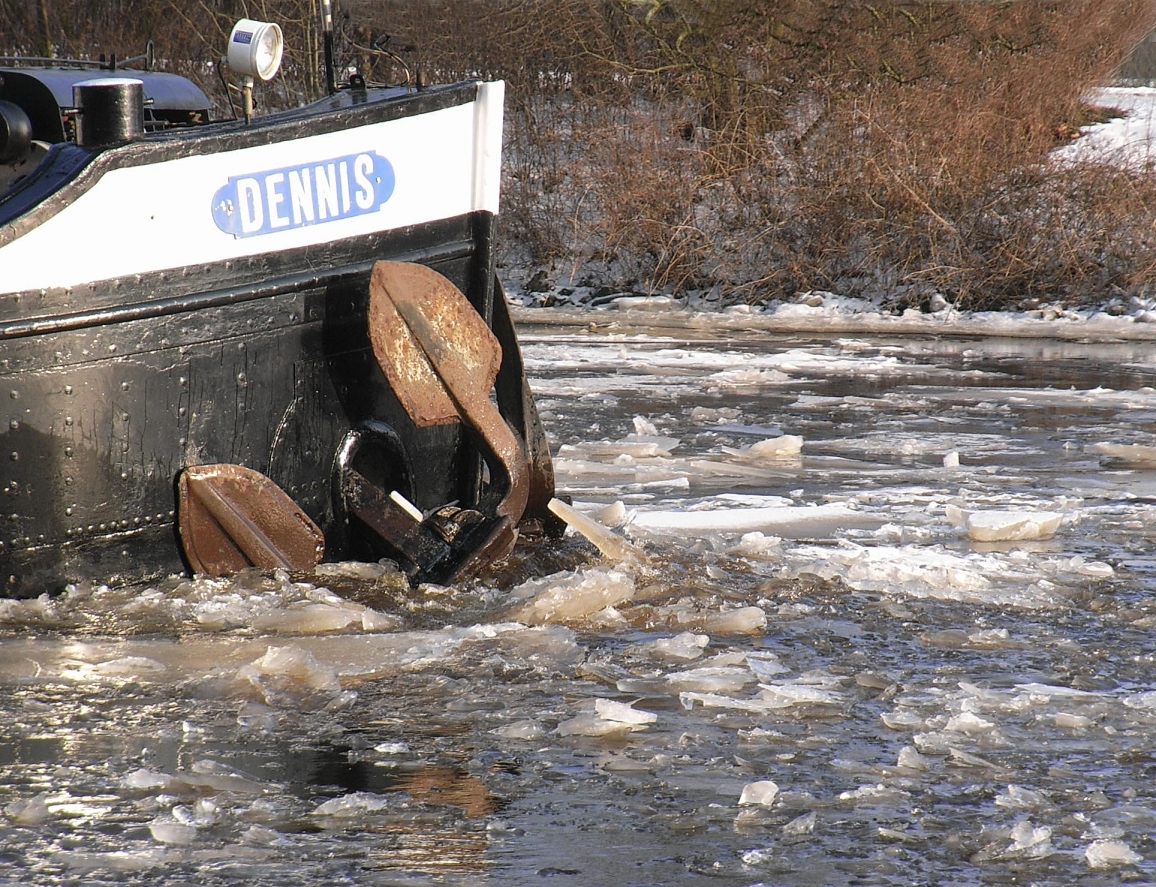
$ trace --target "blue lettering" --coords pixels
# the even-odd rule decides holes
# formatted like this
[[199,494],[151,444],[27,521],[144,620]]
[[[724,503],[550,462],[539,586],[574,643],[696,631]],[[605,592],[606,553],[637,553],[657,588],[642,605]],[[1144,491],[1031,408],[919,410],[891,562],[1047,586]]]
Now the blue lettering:
[[247,177],[241,179],[236,183],[237,201],[240,213],[240,221],[241,231],[246,234],[256,233],[263,227],[264,219],[259,184],[257,179]]
[[353,164],[353,170],[354,178],[357,188],[354,200],[361,210],[368,210],[372,207],[374,191],[370,178],[372,171],[372,158],[363,154],[356,157]]
[[324,220],[339,217],[336,177],[336,166],[333,162],[325,166],[316,166],[317,199],[320,219]]
[[265,188],[268,202],[270,226],[274,228],[286,227],[289,223],[289,218],[280,213],[279,207],[286,199],[281,187],[285,179],[285,173],[275,173],[265,177]]
[[348,214],[350,209],[349,179],[348,176],[348,162],[344,160],[338,164],[340,173],[339,177],[341,188],[341,209],[343,215]]
[[377,211],[391,198],[395,187],[395,172],[388,159],[374,152],[363,152],[294,166],[254,172],[232,177],[214,193],[211,208],[214,220],[219,230],[237,237],[248,237],[358,216]]
[[298,170],[292,170],[288,173],[294,226],[313,222],[315,217],[309,168]]

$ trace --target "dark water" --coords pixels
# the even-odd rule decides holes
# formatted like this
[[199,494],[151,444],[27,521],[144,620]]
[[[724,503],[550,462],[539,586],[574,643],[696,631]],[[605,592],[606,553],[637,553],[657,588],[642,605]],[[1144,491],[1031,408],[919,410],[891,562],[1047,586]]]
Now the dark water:
[[[392,573],[348,568],[313,577],[246,575],[227,583],[174,579],[147,589],[103,589],[98,578],[61,600],[0,603],[0,884],[365,884],[1088,885],[1148,882],[1156,878],[1156,599],[1153,595],[1156,477],[1144,451],[1098,447],[1155,443],[1156,365],[1149,347],[993,339],[873,340],[542,328],[523,329],[530,372],[558,459],[560,488],[589,514],[621,501],[602,517],[646,549],[645,563],[613,565],[581,538],[519,550],[511,563],[465,588],[407,590]],[[1011,512],[1054,519],[1053,531],[982,542],[984,517]],[[758,458],[751,445],[785,434],[803,438],[799,454]]]

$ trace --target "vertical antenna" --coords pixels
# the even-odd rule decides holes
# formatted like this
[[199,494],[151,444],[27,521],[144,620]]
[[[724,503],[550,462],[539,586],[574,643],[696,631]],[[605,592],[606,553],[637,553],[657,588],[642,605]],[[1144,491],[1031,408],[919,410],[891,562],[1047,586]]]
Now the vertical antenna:
[[324,59],[327,89],[329,95],[334,95],[337,91],[334,66],[333,51],[333,29],[332,6],[331,0],[322,0],[321,4],[322,16]]

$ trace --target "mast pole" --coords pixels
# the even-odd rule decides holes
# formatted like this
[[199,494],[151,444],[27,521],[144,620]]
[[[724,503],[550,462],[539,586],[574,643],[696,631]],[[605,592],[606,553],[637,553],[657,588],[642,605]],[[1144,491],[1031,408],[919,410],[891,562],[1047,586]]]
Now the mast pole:
[[337,91],[333,54],[333,27],[332,4],[331,0],[321,0],[324,60],[327,90],[329,95],[334,95]]

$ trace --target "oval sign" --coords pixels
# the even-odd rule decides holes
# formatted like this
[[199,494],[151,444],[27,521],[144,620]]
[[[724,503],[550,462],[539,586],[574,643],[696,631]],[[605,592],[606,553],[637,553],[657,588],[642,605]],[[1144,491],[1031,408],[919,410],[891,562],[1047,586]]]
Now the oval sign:
[[374,152],[362,152],[329,159],[231,177],[214,195],[212,205],[213,218],[219,230],[237,237],[250,237],[348,218],[375,212],[391,197],[395,186],[395,172],[388,159]]

